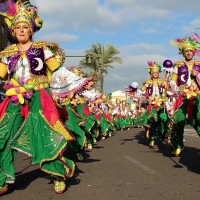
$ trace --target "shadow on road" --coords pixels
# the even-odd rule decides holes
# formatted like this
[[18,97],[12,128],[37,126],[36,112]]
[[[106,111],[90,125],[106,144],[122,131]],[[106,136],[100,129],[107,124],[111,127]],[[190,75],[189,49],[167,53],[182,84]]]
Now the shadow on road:
[[[16,180],[14,184],[9,185],[9,189],[7,194],[9,194],[15,191],[16,190],[24,190],[34,181],[39,178],[43,178],[49,180],[48,184],[52,184],[52,186],[54,182],[54,178],[48,174],[45,173],[39,169],[36,169],[26,173],[17,172],[16,175]],[[68,177],[66,181],[67,187],[70,187],[72,185],[76,185],[80,183],[80,179],[77,178],[80,172],[81,173],[85,173],[76,167],[75,172],[73,177],[69,178]]]
[[[94,159],[90,158],[89,152],[91,151],[88,150],[86,150],[82,152],[81,153],[84,159],[84,160],[80,162],[85,163],[99,162],[101,160],[99,159]],[[71,149],[67,149],[64,153],[64,157],[65,156],[69,159],[74,161],[75,163],[78,162],[76,155],[76,152],[72,151]],[[100,146],[99,148],[101,148]]]
[[148,146],[149,144],[149,142],[145,135],[145,131],[141,131],[139,132],[138,133],[138,134],[134,136],[133,140],[137,140],[138,142],[138,144],[143,144],[141,145]]
[[[186,166],[189,172],[190,171],[199,174],[200,174],[200,149],[198,149],[193,147],[189,147],[185,146],[184,149],[179,158],[179,162],[176,162],[173,156],[172,155],[172,150],[168,145],[164,145],[161,140],[157,139],[155,142],[155,145],[152,149],[154,153],[162,153],[162,155],[168,158],[174,163],[173,167],[176,168],[183,168],[183,166]],[[135,139],[138,140],[138,144],[140,144],[144,145],[148,147],[149,140],[145,137],[145,135],[144,131],[140,131],[135,137],[131,139],[124,139],[124,142],[121,144],[123,144],[127,141],[131,141]]]
[[185,146],[180,158],[179,162],[187,167],[188,171],[193,172],[199,174],[200,174],[200,149],[195,148],[193,147],[189,147]]
[[95,149],[101,149],[105,147],[99,146],[96,144],[94,144],[93,147]]
[[123,145],[127,142],[130,142],[134,140],[135,138],[134,137],[130,139],[123,139],[121,143],[121,145]]
[[[11,193],[16,190],[23,190],[27,188],[30,184],[32,182],[40,177],[44,177],[49,179],[50,181],[50,176],[47,174],[43,172],[39,169],[34,169],[36,170],[33,170],[29,172],[23,173],[23,171],[17,172],[16,175],[16,180],[14,184],[10,185],[9,186],[9,190],[8,190],[9,192],[7,193]],[[26,169],[28,168],[27,166]]]

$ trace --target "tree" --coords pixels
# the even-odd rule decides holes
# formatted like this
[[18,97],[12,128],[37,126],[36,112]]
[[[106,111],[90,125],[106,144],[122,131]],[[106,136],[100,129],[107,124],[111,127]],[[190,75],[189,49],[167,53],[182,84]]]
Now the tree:
[[[117,63],[122,64],[123,62],[121,58],[115,56],[120,53],[117,49],[110,44],[108,44],[104,47],[101,43],[96,43],[98,44],[93,44],[91,49],[85,51],[87,58],[81,61],[80,62],[80,67],[82,68],[86,68],[92,70],[93,74],[93,80],[97,82],[100,81],[100,88],[103,93],[104,80],[104,76],[108,74],[108,68],[114,68],[112,65],[112,63]],[[87,59],[89,62],[91,58],[91,65],[88,61],[87,63]]]

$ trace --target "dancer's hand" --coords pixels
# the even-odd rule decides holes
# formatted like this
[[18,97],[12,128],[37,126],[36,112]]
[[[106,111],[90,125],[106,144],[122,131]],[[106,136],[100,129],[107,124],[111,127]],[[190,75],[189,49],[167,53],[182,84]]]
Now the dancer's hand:
[[200,73],[194,69],[192,71],[192,76],[196,76],[195,77]]

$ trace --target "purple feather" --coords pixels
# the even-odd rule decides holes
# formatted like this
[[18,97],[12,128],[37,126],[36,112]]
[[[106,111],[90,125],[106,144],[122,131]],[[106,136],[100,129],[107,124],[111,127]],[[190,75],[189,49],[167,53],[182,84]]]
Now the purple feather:
[[8,14],[12,16],[14,16],[16,14],[16,10],[15,3],[13,0],[9,0],[0,4],[0,12]]

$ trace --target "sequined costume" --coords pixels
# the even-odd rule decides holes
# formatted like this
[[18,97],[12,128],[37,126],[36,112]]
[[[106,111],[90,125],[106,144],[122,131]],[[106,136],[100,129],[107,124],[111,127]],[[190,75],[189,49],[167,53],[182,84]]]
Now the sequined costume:
[[0,187],[8,183],[13,183],[15,179],[14,169],[14,165],[17,151],[22,152],[32,157],[32,163],[40,165],[41,170],[55,176],[65,178],[73,176],[74,168],[74,163],[62,155],[67,145],[67,142],[75,139],[73,137],[65,127],[60,119],[58,112],[52,99],[49,87],[50,76],[53,71],[57,70],[60,64],[55,58],[54,53],[58,47],[57,44],[46,42],[37,41],[32,43],[32,44],[26,53],[20,52],[16,44],[10,46],[0,53],[0,56],[2,60],[0,64],[0,77],[4,77],[8,73],[9,78],[4,87],[6,91],[7,98],[0,104],[0,167]]
[[164,106],[163,101],[164,103],[166,99],[165,91],[165,87],[164,80],[163,80],[159,78],[155,78],[153,77],[153,73],[155,72],[159,74],[160,70],[160,66],[157,63],[153,62],[148,62],[149,66],[149,72],[151,76],[151,79],[147,80],[143,83],[143,87],[140,90],[145,91],[145,95],[148,101],[148,105],[146,115],[146,120],[144,120],[145,123],[143,124],[146,130],[146,135],[150,142],[148,146],[153,147],[154,145],[155,140],[159,135],[163,138],[162,134],[163,136],[165,130],[161,128],[160,124],[165,122],[163,121],[166,118],[161,116],[163,115],[167,116],[164,113]]

